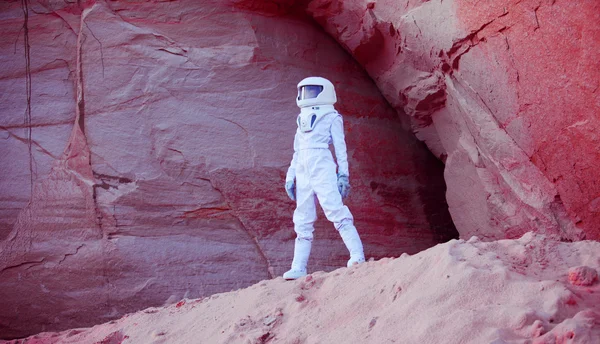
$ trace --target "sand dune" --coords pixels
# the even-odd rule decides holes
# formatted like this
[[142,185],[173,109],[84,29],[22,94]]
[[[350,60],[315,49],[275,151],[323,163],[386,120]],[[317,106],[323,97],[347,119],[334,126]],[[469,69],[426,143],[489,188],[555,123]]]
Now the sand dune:
[[415,255],[369,262],[352,268],[341,268],[330,273],[316,272],[297,281],[284,281],[281,277],[261,282],[245,289],[214,295],[205,299],[185,300],[160,308],[150,308],[92,328],[40,334],[15,343],[262,343],[557,343],[600,343],[600,285],[597,278],[600,265],[600,243],[592,241],[570,243],[553,241],[544,236],[528,233],[519,239],[483,242],[474,237],[467,241],[455,240],[439,245]]

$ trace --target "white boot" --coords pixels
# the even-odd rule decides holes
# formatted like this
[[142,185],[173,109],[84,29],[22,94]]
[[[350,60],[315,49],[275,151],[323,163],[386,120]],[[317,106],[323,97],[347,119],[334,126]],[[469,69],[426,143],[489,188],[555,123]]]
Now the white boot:
[[307,271],[306,268],[311,249],[312,244],[311,240],[302,238],[295,238],[294,256],[292,264],[291,269],[283,274],[283,278],[287,280],[293,280],[307,275]]
[[347,263],[347,267],[351,267],[351,266],[365,262],[363,247],[361,240],[355,226],[351,224],[346,224],[339,229],[339,232],[345,245],[350,253],[350,258]]
[[307,275],[307,273],[306,269],[302,270],[296,270],[293,269],[289,270],[283,274],[283,278],[287,280],[294,280],[303,277]]
[[354,265],[355,265],[366,262],[364,257],[352,258],[352,257],[348,260],[347,265],[347,267],[350,267]]

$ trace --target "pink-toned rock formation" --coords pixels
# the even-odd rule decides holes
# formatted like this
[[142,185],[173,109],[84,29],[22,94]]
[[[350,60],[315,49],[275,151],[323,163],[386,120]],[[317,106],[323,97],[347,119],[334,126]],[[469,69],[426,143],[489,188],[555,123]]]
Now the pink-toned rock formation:
[[[291,204],[282,189],[283,176],[291,155],[296,81],[308,75],[324,75],[336,83],[346,126],[353,190],[349,203],[364,238],[368,256],[380,257],[421,250],[451,235],[444,194],[455,225],[463,238],[476,235],[485,240],[515,238],[531,230],[560,240],[600,239],[600,145],[598,140],[600,103],[600,3],[596,1],[538,0],[475,1],[471,0],[419,0],[195,1],[147,2],[89,0],[72,3],[41,0],[0,3],[1,78],[0,127],[4,139],[0,149],[0,302],[0,334],[5,337],[90,324],[147,306],[237,288],[280,274],[292,258]],[[327,222],[317,223],[317,244],[311,262],[313,269],[333,270],[347,258],[340,239]],[[443,163],[447,190],[440,176],[442,167],[409,132],[413,131]],[[590,270],[573,270],[573,283],[588,282]],[[304,13],[303,9],[326,30],[322,32]],[[344,53],[335,40],[357,61]]]
[[114,321],[86,329],[75,329],[58,333],[43,333],[12,344],[99,343],[220,343],[226,344],[251,343],[441,343],[449,344],[472,343],[592,344],[600,342],[600,283],[582,286],[569,284],[568,270],[585,264],[588,270],[600,270],[600,243],[593,241],[563,243],[530,233],[519,239],[483,242],[475,238],[468,240],[455,240],[435,246],[416,255],[370,262],[351,268],[342,268],[329,273],[318,272],[296,281],[285,281],[281,278],[262,282],[245,289],[193,300],[185,299],[168,307],[149,308]]
[[[397,256],[404,252],[415,253],[451,236],[453,228],[444,199],[442,164],[411,134],[408,119],[398,117],[360,66],[332,39],[297,8],[260,2],[184,1],[167,2],[85,1],[74,3],[42,0],[0,3],[0,29],[2,97],[0,127],[3,137],[0,168],[0,337],[12,338],[42,331],[93,325],[143,308],[243,287],[281,274],[290,264],[292,253],[292,204],[283,190],[284,175],[291,158],[297,108],[294,101],[296,83],[307,75],[323,75],[336,83],[340,100],[338,108],[345,116],[353,192],[348,202],[364,240],[367,257]],[[344,265],[348,255],[333,227],[324,220],[317,224],[316,243],[311,260],[311,270],[331,270]]]
[[407,0],[349,1],[314,0],[309,3],[309,13],[363,65],[391,104],[411,116],[414,131],[445,164],[445,178],[448,186],[447,199],[452,217],[461,236],[477,235],[489,239],[517,237],[529,230],[550,234],[566,240],[600,239],[600,143],[598,135],[600,122],[600,1],[573,2],[566,0],[513,0],[491,1],[457,0],[431,1]]

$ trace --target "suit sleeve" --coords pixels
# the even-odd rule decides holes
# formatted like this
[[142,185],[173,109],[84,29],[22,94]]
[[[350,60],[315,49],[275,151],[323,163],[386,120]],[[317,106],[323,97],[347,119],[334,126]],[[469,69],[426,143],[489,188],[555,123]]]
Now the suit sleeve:
[[286,182],[290,181],[294,181],[294,180],[296,176],[296,168],[298,152],[298,133],[296,132],[294,139],[294,143],[293,148],[294,146],[294,151],[292,159],[286,175]]
[[338,175],[344,175],[349,176],[349,172],[347,156],[347,152],[344,133],[343,122],[342,116],[338,115],[333,121],[331,127],[331,135],[333,143],[337,161],[338,169]]

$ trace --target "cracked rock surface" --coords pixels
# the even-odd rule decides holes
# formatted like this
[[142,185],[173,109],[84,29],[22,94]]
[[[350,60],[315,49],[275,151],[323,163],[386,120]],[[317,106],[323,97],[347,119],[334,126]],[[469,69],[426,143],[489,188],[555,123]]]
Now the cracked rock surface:
[[[398,117],[359,64],[291,2],[279,3],[202,1],[148,2],[106,1],[86,2],[24,1],[0,3],[1,78],[2,92],[0,128],[0,190],[0,338],[13,338],[38,332],[93,325],[139,309],[240,288],[282,274],[291,263],[294,235],[291,222],[293,207],[283,188],[285,172],[291,158],[296,113],[296,82],[309,75],[323,75],[335,82],[340,100],[337,107],[344,114],[353,190],[348,202],[365,243],[367,256],[377,258],[417,252],[456,235],[445,202],[441,163],[410,132],[408,117]],[[344,265],[348,257],[337,231],[320,215],[309,269],[330,271]],[[415,108],[435,108],[440,101],[436,95],[429,106],[415,104]],[[431,85],[443,79],[430,79]]]
[[597,134],[600,127],[600,25],[600,2],[593,1],[577,3],[566,0],[513,0],[491,1],[461,0],[409,0],[349,1],[313,0],[309,5],[310,14],[363,65],[384,95],[395,108],[411,116],[413,131],[445,164],[446,195],[451,215],[462,237],[474,235],[487,239],[515,238],[528,231],[545,233],[562,240],[600,239],[600,171],[597,167],[600,156],[600,142]]

